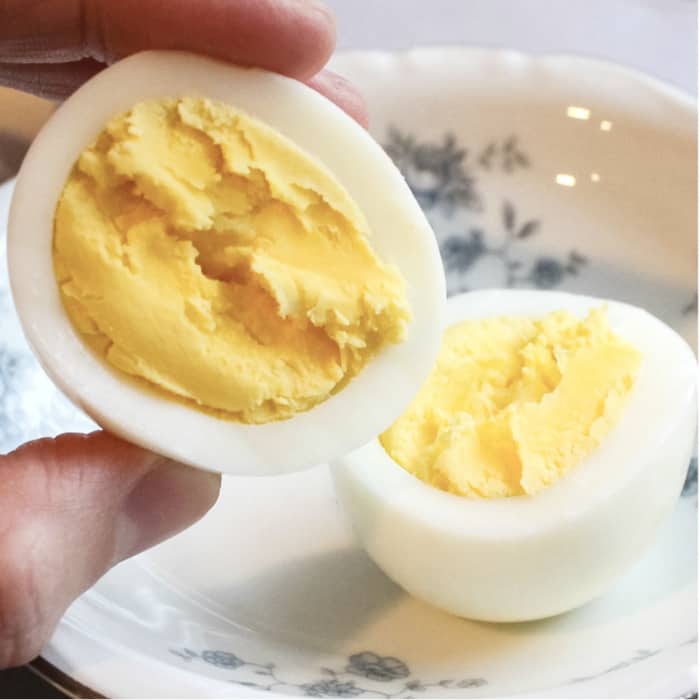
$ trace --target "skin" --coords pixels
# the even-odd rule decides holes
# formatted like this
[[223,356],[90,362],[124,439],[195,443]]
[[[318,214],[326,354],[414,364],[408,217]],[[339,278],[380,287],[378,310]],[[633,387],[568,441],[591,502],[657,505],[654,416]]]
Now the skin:
[[[68,605],[115,564],[183,530],[204,515],[217,500],[221,477],[183,466],[99,431],[88,435],[69,434],[31,442],[0,459],[0,669],[26,663],[39,653]],[[368,117],[361,97],[342,77],[322,69],[335,46],[334,18],[323,5],[312,0],[0,0],[0,84],[54,99],[62,99],[104,66],[128,54],[145,49],[180,49],[209,54],[239,64],[260,66],[302,80],[339,105],[364,126]]]

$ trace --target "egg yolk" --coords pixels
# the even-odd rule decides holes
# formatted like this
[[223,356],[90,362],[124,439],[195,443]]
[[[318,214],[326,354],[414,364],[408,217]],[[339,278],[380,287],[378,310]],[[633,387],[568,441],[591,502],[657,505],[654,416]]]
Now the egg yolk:
[[595,449],[616,423],[634,383],[642,359],[639,351],[615,335],[608,326],[605,309],[593,309],[583,321],[564,311],[551,313],[538,320],[522,317],[500,317],[459,323],[446,330],[436,366],[409,408],[380,438],[383,447],[398,464],[429,484],[458,495],[475,498],[492,498],[534,494],[553,483]]
[[395,268],[382,262],[371,247],[369,225],[349,195],[328,170],[274,129],[226,104],[199,98],[147,100],[111,120],[74,166],[56,207],[53,244],[54,268],[66,312],[86,342],[117,369],[206,411],[242,422],[259,423],[288,418],[315,405],[341,389],[382,349],[403,339],[410,316],[403,279]]

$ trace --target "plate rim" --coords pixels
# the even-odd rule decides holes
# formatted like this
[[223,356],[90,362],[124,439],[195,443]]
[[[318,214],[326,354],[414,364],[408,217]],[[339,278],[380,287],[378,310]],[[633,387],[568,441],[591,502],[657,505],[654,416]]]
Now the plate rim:
[[[66,662],[77,661],[82,653],[93,651],[98,638],[83,634],[72,625],[64,626],[58,631],[58,636],[75,637],[64,641],[74,643],[71,654],[62,654],[52,648],[54,642],[38,657],[40,674],[46,676],[49,682],[69,691],[73,697],[135,698],[144,697],[187,698],[200,697],[253,698],[281,698],[290,696],[276,691],[260,690],[204,676],[159,659],[151,658],[110,641],[101,641],[106,652],[118,649],[123,652],[122,658],[130,660],[114,677],[115,683],[107,687],[101,677],[99,664],[79,674],[62,667]],[[694,678],[689,687],[682,680],[683,672],[673,676],[647,694],[629,695],[629,681],[623,683],[619,689],[607,687],[606,678],[620,671],[629,671],[630,666],[645,668],[659,655],[654,655],[616,671],[604,670],[592,678],[578,682],[531,689],[507,697],[520,698],[539,698],[668,697],[689,697],[697,692],[697,674],[693,663],[685,669],[685,674]],[[146,694],[133,687],[133,681],[147,678],[152,682],[154,668],[159,670],[156,678],[168,678],[165,694],[157,695],[150,693]],[[697,659],[697,636],[694,641],[689,641],[661,650],[660,654],[666,655],[677,654],[687,647],[692,659]],[[598,693],[590,693],[595,688]]]
[[694,113],[698,112],[698,98],[677,84],[672,83],[637,68],[592,54],[561,51],[529,51],[507,47],[499,47],[476,44],[463,45],[453,42],[419,44],[409,48],[392,50],[380,49],[346,49],[335,52],[328,63],[332,65],[336,58],[344,59],[365,56],[410,56],[414,54],[433,54],[443,52],[466,53],[484,58],[497,56],[502,59],[512,59],[534,62],[564,62],[577,63],[586,66],[594,66],[601,70],[618,74],[621,78],[630,78],[655,90],[676,101]]

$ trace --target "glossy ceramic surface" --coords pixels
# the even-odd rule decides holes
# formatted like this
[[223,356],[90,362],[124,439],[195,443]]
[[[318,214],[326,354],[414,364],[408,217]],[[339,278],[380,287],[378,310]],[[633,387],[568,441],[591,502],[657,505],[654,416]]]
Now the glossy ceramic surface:
[[[202,522],[173,540],[116,568],[70,608],[44,654],[48,661],[100,694],[120,696],[221,697],[281,694],[353,697],[477,697],[515,695],[542,697],[671,697],[696,690],[696,635],[697,469],[693,464],[679,502],[649,554],[608,593],[575,612],[540,622],[516,625],[489,625],[450,617],[410,598],[381,574],[358,547],[339,510],[326,467],[274,479],[226,478],[220,502]],[[369,98],[373,134],[398,164],[436,230],[452,292],[488,286],[558,289],[620,299],[647,308],[692,340],[696,333],[695,106],[683,95],[641,75],[606,64],[579,59],[460,49],[423,49],[403,54],[361,53],[338,56],[334,67],[355,81]],[[3,275],[0,285],[0,451],[38,435],[90,427],[46,380],[20,337]],[[0,200],[6,208],[10,188],[3,187]]]

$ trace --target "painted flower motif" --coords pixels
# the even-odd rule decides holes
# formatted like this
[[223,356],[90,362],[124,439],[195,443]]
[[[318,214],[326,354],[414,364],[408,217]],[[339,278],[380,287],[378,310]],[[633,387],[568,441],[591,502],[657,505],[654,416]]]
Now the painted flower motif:
[[518,140],[515,135],[511,135],[502,142],[493,141],[486,146],[481,152],[478,157],[478,162],[481,167],[486,170],[490,170],[500,167],[505,173],[511,173],[518,168],[527,168],[530,164],[529,158],[519,147]]
[[[269,691],[275,687],[283,685],[293,688],[308,697],[348,697],[373,696],[410,698],[415,696],[406,694],[410,692],[424,692],[432,687],[454,688],[475,688],[484,685],[488,682],[481,678],[472,678],[460,680],[449,679],[428,683],[414,678],[405,680],[402,687],[396,687],[390,693],[358,685],[354,680],[349,681],[341,680],[343,671],[322,667],[320,672],[330,677],[306,683],[287,682],[278,677],[274,663],[262,664],[245,661],[230,652],[215,650],[205,650],[200,653],[187,648],[176,648],[168,651],[187,662],[197,659],[221,668],[234,669],[241,667],[256,667],[255,673],[268,677],[267,683],[245,680],[231,680],[230,682],[241,686]],[[361,676],[367,680],[384,682],[409,678],[410,672],[406,664],[395,657],[381,656],[373,652],[366,651],[349,657],[344,672]]]
[[0,347],[0,398],[9,391],[8,390],[9,381],[14,371],[16,360],[5,348]]
[[16,353],[11,352],[8,348],[0,346],[0,398],[9,393],[14,384],[21,384],[22,376],[27,364],[26,357]]
[[453,270],[465,271],[471,267],[475,262],[487,252],[483,237],[482,231],[475,229],[470,231],[468,236],[464,237],[456,235],[449,236],[441,246],[441,252],[444,263],[447,270]]
[[681,495],[685,497],[696,495],[698,491],[698,457],[693,457],[690,462]]
[[682,311],[683,315],[697,314],[698,310],[698,293],[696,292],[683,308]]
[[[480,171],[500,171],[508,173],[530,166],[530,159],[521,148],[516,135],[511,135],[502,141],[492,141],[482,151],[472,155],[456,141],[454,134],[446,133],[441,141],[419,141],[414,135],[390,127],[385,150],[401,171],[420,205],[430,215],[437,212],[450,219],[457,211],[484,212],[484,201],[478,187]],[[478,276],[478,261],[486,257],[491,258],[490,263],[503,266],[503,286],[549,289],[559,286],[569,277],[575,276],[588,261],[584,256],[572,250],[566,258],[540,257],[528,266],[519,256],[520,244],[539,233],[543,222],[538,218],[523,219],[517,216],[516,207],[507,199],[501,205],[502,236],[492,240],[490,233],[478,227],[451,234],[441,244],[441,253],[448,276],[448,293],[453,294],[473,288],[472,276]]]
[[371,652],[363,652],[349,657],[349,663],[346,669],[347,672],[364,677],[371,680],[384,682],[408,677],[410,672],[405,663],[394,657],[383,657]]
[[538,288],[545,289],[550,289],[559,285],[566,276],[574,276],[578,274],[581,267],[586,265],[588,261],[586,257],[575,251],[571,251],[567,260],[562,261],[549,257],[542,257],[537,259],[531,270],[527,279]]
[[408,681],[405,685],[405,689],[409,691],[423,691],[427,688],[421,681],[417,680]]
[[565,266],[558,260],[548,257],[542,257],[537,260],[534,265],[530,274],[532,280],[536,287],[544,289],[550,289],[560,284],[565,274],[566,270]]
[[201,655],[202,660],[210,664],[221,668],[232,669],[236,669],[245,664],[245,662],[234,654],[228,652],[215,650],[204,650]]
[[356,697],[363,694],[366,691],[357,687],[353,681],[342,682],[336,679],[324,679],[315,682],[301,685],[300,688],[307,697]]
[[454,135],[446,134],[442,143],[417,143],[414,137],[392,128],[389,132],[385,150],[402,172],[415,197],[424,209],[438,207],[449,217],[457,207],[464,207],[468,209],[480,209],[480,199],[475,188],[475,180],[467,170],[466,159],[467,151],[458,147]]
[[0,346],[0,452],[10,449],[22,438],[26,423],[22,398],[22,393],[18,390],[29,381],[28,370],[30,363],[25,355],[14,353],[4,347]]

